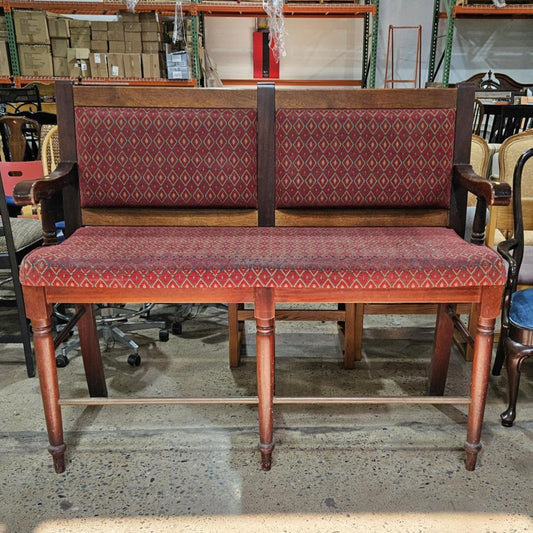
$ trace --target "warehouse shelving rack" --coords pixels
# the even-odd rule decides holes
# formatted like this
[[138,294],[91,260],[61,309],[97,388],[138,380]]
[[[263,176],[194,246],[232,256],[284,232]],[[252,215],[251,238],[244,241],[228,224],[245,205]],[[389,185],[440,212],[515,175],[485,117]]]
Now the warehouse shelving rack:
[[[314,3],[289,2],[284,7],[284,14],[288,17],[360,17],[364,18],[362,70],[362,80],[274,80],[279,84],[352,85],[375,87],[379,8],[379,0],[365,0],[361,5],[352,2]],[[116,83],[136,85],[154,85],[195,86],[201,77],[199,37],[205,16],[237,17],[241,16],[254,17],[265,17],[261,2],[253,1],[206,1],[194,0],[182,4],[183,13],[192,18],[192,63],[193,79],[189,80],[102,78],[83,79],[83,83]],[[20,74],[12,15],[12,9],[23,9],[44,10],[58,14],[99,15],[112,15],[127,9],[126,3],[110,1],[97,2],[91,1],[65,2],[22,0],[0,1],[0,9],[4,12],[8,29],[9,49],[13,76],[9,78],[0,78],[0,84],[11,84],[19,87],[34,81],[44,82],[54,80],[58,78],[22,77]],[[135,8],[136,12],[157,12],[163,16],[174,16],[175,2],[158,2],[147,0],[139,0]],[[255,83],[260,80],[226,80],[227,83]]]
[[[431,47],[428,71],[428,82],[434,83],[441,65],[443,66],[442,81],[443,87],[448,87],[452,53],[455,19],[472,19],[476,18],[513,19],[533,18],[533,4],[508,4],[502,8],[498,8],[492,4],[479,4],[471,3],[464,5],[457,5],[456,0],[434,0],[433,21],[432,28]],[[444,50],[439,61],[437,63],[437,51],[439,47],[440,27],[444,20],[447,24],[446,29]]]

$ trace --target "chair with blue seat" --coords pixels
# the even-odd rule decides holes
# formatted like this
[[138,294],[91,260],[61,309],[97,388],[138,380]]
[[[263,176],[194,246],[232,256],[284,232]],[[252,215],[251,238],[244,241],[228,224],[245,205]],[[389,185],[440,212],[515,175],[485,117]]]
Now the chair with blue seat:
[[[509,262],[508,276],[502,309],[502,327],[495,362],[492,371],[493,375],[499,375],[505,360],[508,375],[509,389],[509,403],[507,408],[501,415],[502,425],[509,427],[513,425],[516,415],[516,407],[522,363],[533,354],[533,288],[522,288],[524,279],[531,276],[533,269],[531,264],[527,264],[524,260],[524,217],[530,217],[527,222],[531,222],[532,214],[523,210],[521,199],[522,195],[522,177],[525,166],[529,159],[533,158],[533,146],[520,156],[515,167],[513,179],[513,196],[514,234],[513,238],[502,242],[498,246],[498,252]],[[522,270],[527,271],[524,277],[520,276]]]

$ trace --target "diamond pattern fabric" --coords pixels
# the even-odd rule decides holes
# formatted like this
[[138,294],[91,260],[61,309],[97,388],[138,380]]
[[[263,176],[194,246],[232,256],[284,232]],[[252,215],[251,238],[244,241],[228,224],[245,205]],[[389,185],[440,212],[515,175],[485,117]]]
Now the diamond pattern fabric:
[[365,208],[388,207],[447,208],[450,202],[451,172],[453,157],[455,122],[455,111],[450,109],[348,110],[279,109],[277,113],[276,124],[277,175],[276,198],[278,208],[339,208],[358,207]]
[[238,228],[208,227],[175,228],[171,227],[85,227],[79,229],[61,245],[36,249],[26,256],[20,268],[20,277],[22,285],[91,288],[246,288],[251,287],[347,289],[422,289],[503,285],[506,277],[503,261],[492,249],[467,243],[448,228],[336,228],[242,227]]
[[78,107],[76,111],[76,133],[82,207],[172,207],[255,208],[257,204],[257,166],[256,111],[236,109],[163,109]]

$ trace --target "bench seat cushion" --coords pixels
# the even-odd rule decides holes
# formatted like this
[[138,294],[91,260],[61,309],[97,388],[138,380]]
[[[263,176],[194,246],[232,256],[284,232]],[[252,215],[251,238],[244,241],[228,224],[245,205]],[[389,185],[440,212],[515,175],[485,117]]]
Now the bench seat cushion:
[[211,227],[174,228],[170,227],[85,227],[78,230],[61,245],[37,249],[25,257],[21,267],[20,278],[23,285],[83,288],[237,288],[254,287],[348,289],[383,289],[467,287],[504,284],[506,277],[503,260],[491,249],[466,243],[451,230],[444,228],[347,228],[241,227],[237,228]]

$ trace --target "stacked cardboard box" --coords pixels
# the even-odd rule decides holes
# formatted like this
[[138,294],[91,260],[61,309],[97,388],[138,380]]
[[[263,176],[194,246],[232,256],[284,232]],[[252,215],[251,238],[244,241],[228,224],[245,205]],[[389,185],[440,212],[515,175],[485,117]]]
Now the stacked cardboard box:
[[152,12],[140,13],[142,49],[142,65],[145,78],[157,78],[162,76],[162,64],[163,66],[165,35],[163,25],[158,19],[156,13]]
[[0,76],[11,76],[10,68],[8,48],[8,38],[6,22],[4,16],[0,16]]
[[91,77],[91,73],[89,59],[91,39],[91,23],[86,20],[69,19],[70,37],[70,47],[67,52],[68,76],[74,78],[84,78]]
[[[160,78],[165,67],[166,52],[165,45],[166,38],[163,26],[155,12],[137,14],[124,11],[116,21],[89,21],[64,17],[42,11],[14,9],[14,17],[20,63],[22,75],[54,76],[59,77],[103,77]],[[171,73],[175,79],[189,78],[188,59],[180,54],[173,58]],[[0,22],[0,70],[8,64],[8,49],[2,41],[3,27]]]
[[21,76],[53,76],[53,66],[50,45],[50,41],[45,11],[25,10],[14,9],[13,12],[13,19],[18,48],[18,56]]
[[52,56],[54,76],[61,77],[69,77],[69,71],[67,57],[67,52],[70,47],[70,34],[69,19],[61,17],[48,13],[47,16],[47,22],[51,45]]

